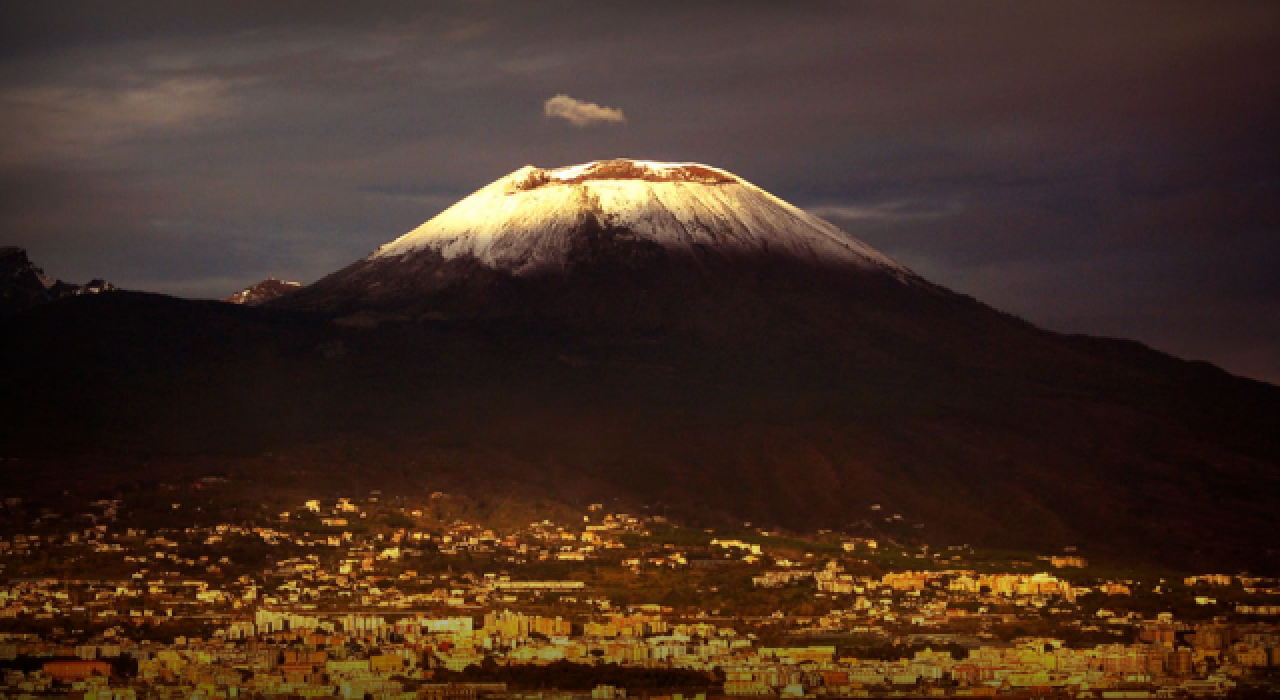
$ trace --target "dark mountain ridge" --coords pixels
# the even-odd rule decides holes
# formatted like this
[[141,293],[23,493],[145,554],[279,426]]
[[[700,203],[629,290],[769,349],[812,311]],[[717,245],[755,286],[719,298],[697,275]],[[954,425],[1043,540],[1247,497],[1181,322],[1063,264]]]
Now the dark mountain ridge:
[[301,287],[301,283],[286,281],[271,277],[248,287],[222,300],[229,303],[252,305],[258,305],[268,302],[295,291]]
[[[1280,497],[1276,437],[1280,390],[1125,342],[1046,334],[1007,318],[1012,334],[1030,333],[1029,346],[1049,349],[1035,357],[979,354],[920,365],[920,353],[903,352],[904,341],[875,341],[883,347],[811,347],[805,336],[769,337],[727,351],[714,336],[656,330],[597,331],[512,317],[455,321],[384,321],[375,327],[354,327],[309,314],[121,293],[59,301],[0,322],[4,337],[31,339],[4,345],[2,382],[5,397],[0,436],[7,453],[77,461],[80,455],[138,456],[176,463],[219,456],[250,460],[292,455],[325,469],[425,469],[431,482],[477,491],[516,483],[577,504],[614,498],[666,508],[697,523],[745,520],[802,529],[847,527],[867,517],[874,502],[923,524],[929,540],[1049,549],[1068,545],[1165,562],[1274,567],[1274,507]],[[329,463],[314,452],[360,455]],[[957,346],[939,341],[944,357]]]
[[0,315],[22,311],[63,297],[113,291],[115,286],[101,279],[94,279],[82,286],[47,277],[43,270],[31,263],[25,250],[18,247],[0,247]]

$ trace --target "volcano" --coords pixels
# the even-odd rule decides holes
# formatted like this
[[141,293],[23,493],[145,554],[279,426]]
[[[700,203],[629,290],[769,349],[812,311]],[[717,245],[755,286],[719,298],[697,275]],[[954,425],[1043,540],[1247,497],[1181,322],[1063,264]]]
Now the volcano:
[[412,232],[380,248],[370,257],[375,260],[394,259],[431,249],[445,258],[472,258],[494,268],[523,276],[565,269],[585,232],[605,229],[626,240],[690,254],[699,251],[741,255],[780,255],[819,264],[848,264],[905,275],[909,273],[895,262],[828,223],[810,215],[727,172],[704,165],[615,160],[549,170],[527,166],[487,186]]
[[905,268],[834,226],[791,205],[728,172],[700,164],[613,160],[551,170],[526,166],[470,195],[428,222],[372,253],[361,267],[377,269],[419,255],[435,255],[444,260],[472,260],[490,268],[525,277],[566,271],[592,236],[607,234],[613,244],[653,248],[684,255],[779,256],[814,264],[860,267],[906,278],[912,276]]
[[699,164],[614,160],[556,169],[525,167],[488,185],[410,232],[309,286],[254,307],[122,293],[68,299],[0,320],[7,337],[25,341],[0,345],[1,440],[17,454],[160,455],[175,461],[217,457],[308,462],[318,474],[385,474],[485,493],[503,489],[580,504],[611,499],[707,523],[751,521],[803,530],[880,527],[883,514],[927,541],[1035,548],[1079,547],[1087,553],[1186,565],[1280,566],[1280,389],[1126,341],[1052,333],[930,282],[852,236],[726,171]]
[[[537,313],[556,306],[535,289],[609,276],[607,287],[644,280],[652,286],[679,279],[687,295],[709,285],[732,285],[753,270],[786,268],[852,274],[862,279],[924,288],[930,286],[905,267],[829,223],[807,213],[726,171],[700,164],[623,160],[609,160],[550,170],[527,166],[494,182],[363,259],[281,302],[280,307],[324,311],[390,311],[472,315],[513,314],[512,292],[542,305],[521,304],[523,313]],[[627,302],[613,312],[626,315]]]

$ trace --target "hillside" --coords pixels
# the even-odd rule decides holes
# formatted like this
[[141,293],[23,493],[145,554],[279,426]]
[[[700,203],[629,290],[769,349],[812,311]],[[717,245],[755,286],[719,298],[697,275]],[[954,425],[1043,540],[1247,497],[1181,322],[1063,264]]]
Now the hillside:
[[[1275,567],[1274,507],[1280,494],[1276,465],[1277,389],[1117,341],[1044,335],[1056,356],[1008,361],[980,369],[941,358],[924,365],[887,351],[828,374],[821,353],[797,360],[792,350],[709,352],[704,340],[676,334],[631,340],[504,321],[385,323],[374,329],[348,327],[293,314],[122,293],[66,300],[4,321],[4,337],[34,339],[2,346],[4,408],[0,437],[8,452],[74,465],[107,457],[188,464],[238,458],[273,470],[281,459],[307,465],[314,479],[357,471],[369,479],[450,486],[465,491],[534,494],[575,504],[617,498],[700,522],[747,520],[802,529],[858,527],[873,502],[924,525],[920,533],[932,541],[1048,549],[1074,544],[1095,555],[1126,555],[1172,563]],[[1048,361],[1059,371],[1031,381]]]

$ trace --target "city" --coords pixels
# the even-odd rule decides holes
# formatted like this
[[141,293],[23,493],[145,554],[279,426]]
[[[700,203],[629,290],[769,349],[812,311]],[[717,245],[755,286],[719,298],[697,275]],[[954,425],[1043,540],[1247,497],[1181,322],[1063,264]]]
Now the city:
[[1166,577],[1108,572],[1074,551],[1023,557],[957,545],[936,549],[885,533],[919,531],[907,517],[872,507],[862,522],[874,536],[829,532],[803,537],[743,524],[730,533],[678,526],[662,516],[618,513],[601,504],[516,526],[487,525],[464,516],[476,506],[466,497],[436,491],[413,498],[374,491],[360,496],[308,498],[250,520],[230,498],[239,486],[224,477],[201,477],[133,497],[36,503],[15,496],[4,499],[0,545],[0,663],[5,697],[184,698],[283,697],[407,698],[808,696],[813,697],[1118,697],[1223,696],[1274,690],[1280,651],[1280,581],[1229,574]]

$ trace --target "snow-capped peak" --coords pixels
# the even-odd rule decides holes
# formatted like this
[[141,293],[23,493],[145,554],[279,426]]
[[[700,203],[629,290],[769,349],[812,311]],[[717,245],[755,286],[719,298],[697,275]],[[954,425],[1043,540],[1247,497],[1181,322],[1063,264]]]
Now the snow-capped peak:
[[772,254],[825,264],[841,264],[885,270],[902,279],[913,275],[906,268],[831,224],[776,197],[727,171],[696,163],[667,163],[642,160],[613,159],[548,170],[528,165],[484,187],[412,231],[375,251],[369,259],[389,258],[429,249],[448,259],[469,256],[489,266],[519,275],[563,267],[576,235],[589,219],[636,240],[650,241],[676,251],[719,251],[726,254]]
[[614,159],[548,170],[529,165],[504,178],[512,191],[523,191],[549,185],[566,184],[571,185],[591,181],[614,180],[636,180],[650,182],[675,182],[698,183],[707,185],[738,183],[742,181],[726,171],[697,163],[667,163],[640,160]]

